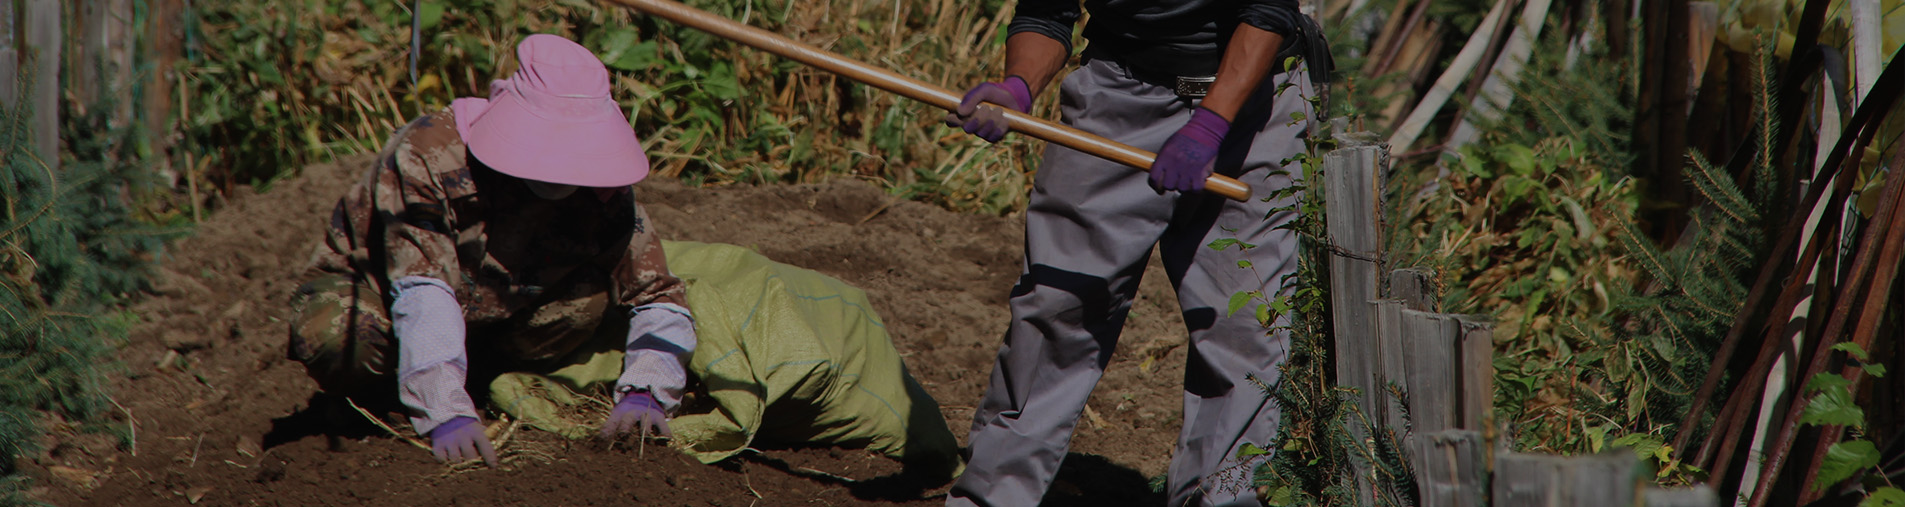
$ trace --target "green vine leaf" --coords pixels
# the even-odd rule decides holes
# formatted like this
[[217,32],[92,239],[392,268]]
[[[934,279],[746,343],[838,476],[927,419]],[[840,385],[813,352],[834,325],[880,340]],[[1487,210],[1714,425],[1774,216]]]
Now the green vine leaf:
[[1255,297],[1259,293],[1256,291],[1246,291],[1233,294],[1229,300],[1228,307],[1227,316],[1233,315]]
[[1832,346],[1831,350],[1844,352],[1861,362],[1868,362],[1868,353],[1855,342],[1842,342]]
[[1655,459],[1663,463],[1669,462],[1671,458],[1672,447],[1668,445],[1659,437],[1644,433],[1633,433],[1618,438],[1611,443],[1615,446],[1631,448],[1639,457]]
[[1895,487],[1881,487],[1869,494],[1859,505],[1859,507],[1905,507],[1905,491]]
[[1820,490],[1840,482],[1862,471],[1878,465],[1879,453],[1874,443],[1864,440],[1852,440],[1834,444],[1828,449],[1824,460],[1819,467],[1819,480],[1814,483],[1814,490]]
[[1806,407],[1801,417],[1801,423],[1816,425],[1841,425],[1853,427],[1862,427],[1865,417],[1862,409],[1856,405],[1851,393],[1845,388],[1850,384],[1846,379],[1837,375],[1822,373],[1814,377],[1806,386],[1806,392],[1816,393]]

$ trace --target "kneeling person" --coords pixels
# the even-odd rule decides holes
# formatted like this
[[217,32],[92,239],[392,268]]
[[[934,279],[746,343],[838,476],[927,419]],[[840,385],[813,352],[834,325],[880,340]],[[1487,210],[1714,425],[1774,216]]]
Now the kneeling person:
[[415,120],[396,134],[369,171],[336,205],[326,242],[315,255],[316,278],[297,289],[289,352],[331,397],[388,399],[393,388],[418,432],[429,436],[437,459],[450,462],[481,457],[493,467],[497,462],[467,387],[471,371],[550,364],[604,333],[626,336],[626,357],[615,387],[616,405],[600,429],[607,437],[638,429],[668,434],[667,416],[679,407],[687,379],[685,365],[697,343],[681,280],[670,274],[652,224],[634,199],[630,186],[648,175],[648,162],[630,124],[611,97],[607,71],[596,56],[573,42],[554,35],[531,35],[518,45],[519,72],[492,83],[489,98],[461,98],[444,110]]

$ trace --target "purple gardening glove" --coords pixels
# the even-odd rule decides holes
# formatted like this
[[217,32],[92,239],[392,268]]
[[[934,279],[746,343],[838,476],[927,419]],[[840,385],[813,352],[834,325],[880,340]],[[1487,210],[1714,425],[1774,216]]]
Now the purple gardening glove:
[[965,94],[956,111],[945,116],[946,125],[960,127],[966,132],[984,139],[990,143],[997,143],[1009,130],[1010,123],[1002,110],[992,106],[982,107],[980,103],[985,102],[1012,109],[1022,113],[1028,112],[1032,101],[1029,86],[1024,79],[1017,76],[1008,76],[1001,82],[985,82],[974,87]]
[[667,417],[661,405],[649,392],[628,392],[616,405],[602,427],[601,433],[603,437],[613,439],[624,433],[641,429],[644,435],[657,434],[667,437],[673,436],[667,424]]
[[429,436],[432,442],[433,453],[438,460],[449,463],[455,463],[480,457],[492,468],[496,468],[498,464],[496,454],[484,432],[484,428],[474,417],[458,416],[438,426],[430,431]]
[[1200,106],[1193,113],[1188,123],[1169,138],[1158,152],[1149,176],[1151,186],[1161,192],[1168,190],[1196,193],[1204,191],[1207,178],[1212,174],[1221,141],[1227,133],[1230,122],[1210,110]]

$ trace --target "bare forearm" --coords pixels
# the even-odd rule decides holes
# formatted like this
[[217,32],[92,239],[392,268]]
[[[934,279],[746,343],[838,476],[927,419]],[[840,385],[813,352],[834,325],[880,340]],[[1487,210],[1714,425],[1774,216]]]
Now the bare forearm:
[[1006,76],[1016,75],[1025,80],[1032,96],[1036,97],[1049,83],[1065,63],[1069,56],[1063,43],[1037,33],[1021,32],[1010,36],[1007,41],[1006,56]]
[[1276,64],[1275,57],[1283,41],[1282,35],[1240,23],[1224,52],[1216,79],[1201,105],[1227,120],[1234,120],[1237,113],[1247,99]]

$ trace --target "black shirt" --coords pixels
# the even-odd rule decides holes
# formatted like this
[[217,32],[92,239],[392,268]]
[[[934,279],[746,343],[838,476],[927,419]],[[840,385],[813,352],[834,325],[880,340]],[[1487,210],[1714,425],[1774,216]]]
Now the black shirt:
[[[1083,5],[1093,13],[1083,35],[1091,42],[1091,51],[1146,70],[1189,76],[1215,74],[1225,46],[1239,22],[1288,37],[1292,35],[1299,21],[1298,0],[1085,0]],[[1021,0],[1008,30],[1010,34],[1034,32],[1064,43],[1069,55],[1072,30],[1081,14],[1081,0]]]

